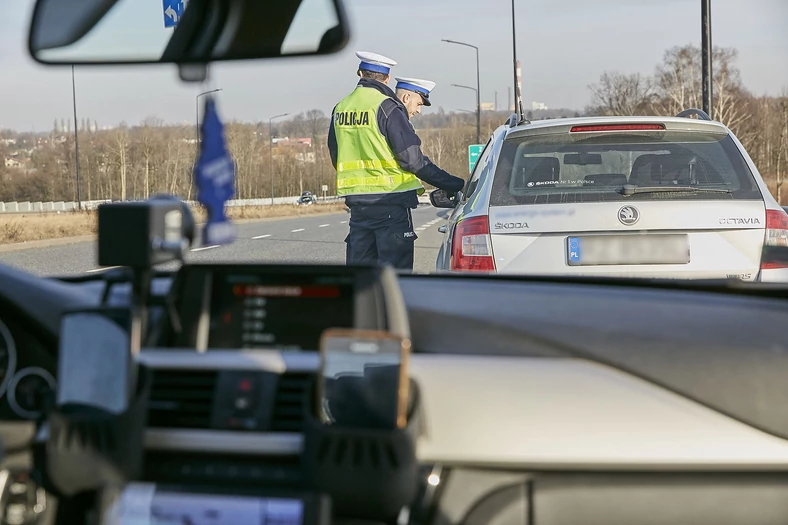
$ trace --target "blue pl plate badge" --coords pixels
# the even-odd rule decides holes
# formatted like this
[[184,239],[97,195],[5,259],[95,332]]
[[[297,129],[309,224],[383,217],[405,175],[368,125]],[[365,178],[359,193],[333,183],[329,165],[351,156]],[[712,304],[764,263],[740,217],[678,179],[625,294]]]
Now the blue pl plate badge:
[[226,145],[223,126],[216,111],[214,100],[210,96],[206,98],[201,134],[202,139],[199,158],[195,168],[195,181],[198,191],[198,201],[206,208],[208,217],[203,233],[203,245],[227,244],[235,240],[236,231],[225,212],[225,204],[235,195],[235,166]]
[[579,263],[581,260],[581,240],[576,237],[569,237],[567,241],[568,241],[568,260],[570,264],[575,263]]

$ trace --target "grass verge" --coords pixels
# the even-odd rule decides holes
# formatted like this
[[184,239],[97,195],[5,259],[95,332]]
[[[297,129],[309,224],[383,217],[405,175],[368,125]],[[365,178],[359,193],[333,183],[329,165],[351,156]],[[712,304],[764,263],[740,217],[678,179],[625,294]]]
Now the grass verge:
[[[93,211],[81,212],[5,214],[0,214],[0,245],[97,234],[97,213]],[[234,220],[248,220],[270,218],[281,218],[311,215],[318,213],[340,212],[345,210],[344,203],[330,203],[307,206],[285,205],[247,207],[227,207],[228,216]],[[203,208],[194,208],[193,212],[198,223],[202,223],[207,219]]]

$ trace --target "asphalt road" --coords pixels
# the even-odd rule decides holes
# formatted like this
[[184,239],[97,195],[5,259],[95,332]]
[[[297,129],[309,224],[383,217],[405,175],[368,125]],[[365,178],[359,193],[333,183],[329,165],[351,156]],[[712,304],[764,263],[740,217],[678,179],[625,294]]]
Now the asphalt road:
[[[199,246],[191,250],[187,257],[187,262],[249,262],[318,264],[322,263],[345,264],[345,238],[347,234],[349,214],[341,213],[313,215],[293,218],[269,219],[238,224],[238,239],[232,244],[224,246]],[[60,276],[96,272],[106,270],[97,266],[95,241],[4,252],[0,249],[0,263],[16,267],[40,276]],[[412,211],[417,235],[414,272],[423,273],[434,272],[435,261],[443,235],[436,230],[445,222],[447,210],[437,209],[427,205]]]

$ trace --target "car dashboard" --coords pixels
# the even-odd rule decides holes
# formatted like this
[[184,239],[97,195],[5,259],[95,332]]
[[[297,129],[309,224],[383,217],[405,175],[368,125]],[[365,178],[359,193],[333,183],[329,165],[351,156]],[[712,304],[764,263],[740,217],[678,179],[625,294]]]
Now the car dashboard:
[[[319,364],[316,336],[327,326],[408,330],[414,346],[409,370],[420,391],[425,423],[416,448],[423,481],[413,519],[434,524],[491,523],[777,523],[788,515],[788,359],[784,322],[788,314],[785,290],[779,286],[439,275],[397,275],[381,280],[373,268],[194,264],[174,273],[157,273],[152,282],[151,335],[138,359],[153,371],[145,444],[144,479],[154,483],[298,487],[305,393]],[[39,368],[56,377],[60,316],[68,310],[129,305],[131,288],[121,272],[63,280],[38,278],[0,266],[0,318],[14,342],[16,364],[7,371],[9,384],[24,369]],[[31,461],[28,448],[35,433],[35,415],[15,412],[6,394],[0,402],[0,431],[6,452],[5,465],[22,468]],[[238,411],[241,382],[252,387],[256,398]],[[42,399],[46,381],[28,399]],[[266,303],[254,292],[266,287]]]

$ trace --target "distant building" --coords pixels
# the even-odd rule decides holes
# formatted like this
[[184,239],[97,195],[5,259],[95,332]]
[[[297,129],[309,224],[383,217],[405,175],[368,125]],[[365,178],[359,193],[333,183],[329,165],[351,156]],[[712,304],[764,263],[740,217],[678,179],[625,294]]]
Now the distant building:
[[532,104],[532,110],[536,111],[537,110],[547,110],[549,109],[546,104],[539,102],[533,101]]
[[495,111],[495,103],[493,102],[483,102],[480,104],[482,112],[483,111]]
[[296,146],[303,145],[308,147],[312,146],[312,138],[296,138],[282,137],[280,138],[276,137],[271,139],[272,143],[277,145],[288,146]]
[[11,157],[7,157],[4,164],[6,168],[20,168],[24,165],[20,161],[16,159]]

